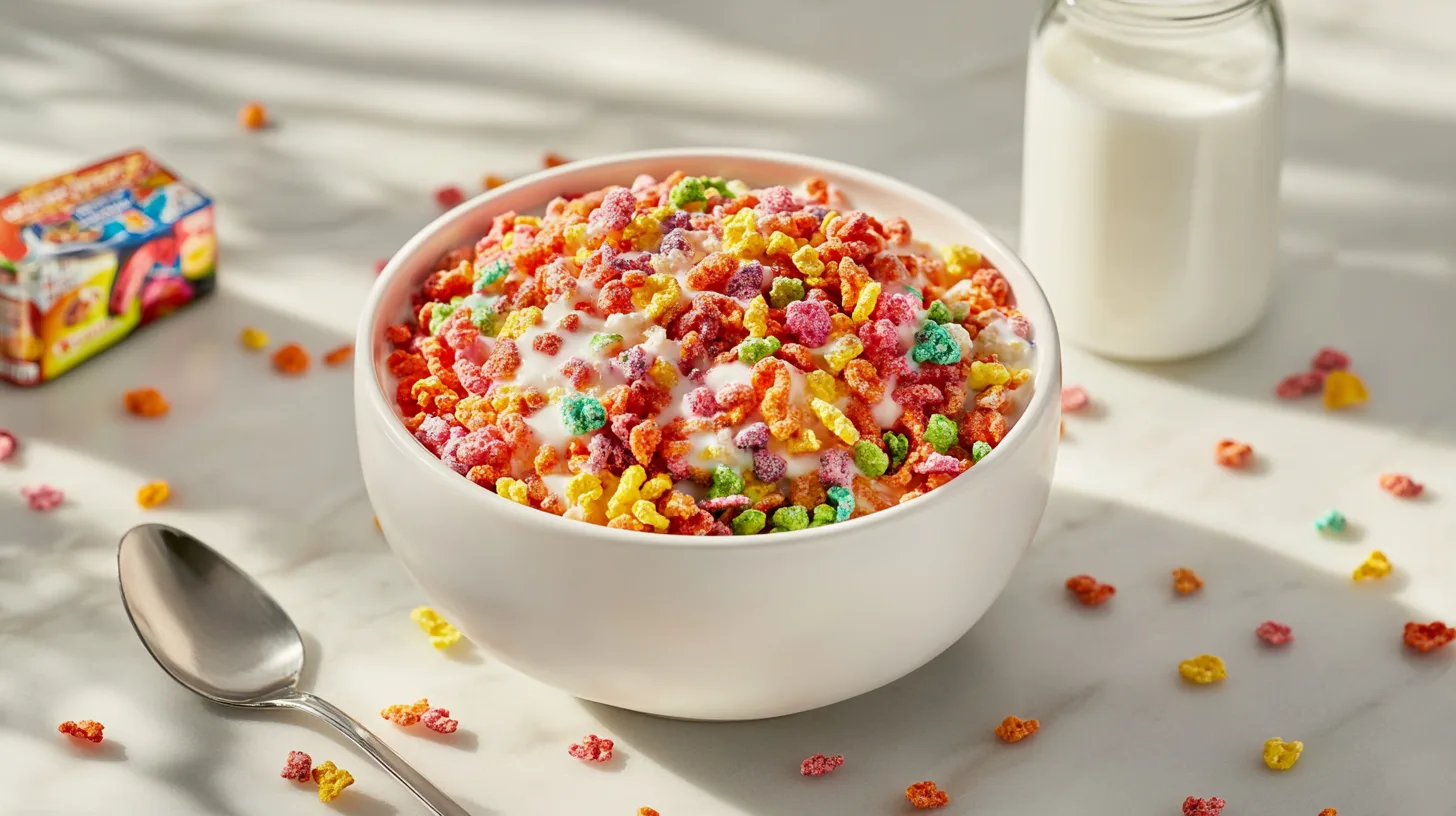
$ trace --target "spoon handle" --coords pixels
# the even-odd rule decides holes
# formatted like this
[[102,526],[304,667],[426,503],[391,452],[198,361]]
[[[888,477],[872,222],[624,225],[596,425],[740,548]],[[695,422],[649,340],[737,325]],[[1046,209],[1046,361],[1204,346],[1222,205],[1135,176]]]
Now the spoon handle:
[[281,706],[309,712],[333,726],[369,754],[391,774],[415,794],[436,816],[471,816],[468,812],[430,782],[362,725],[347,714],[327,701],[304,692],[298,692],[278,702]]

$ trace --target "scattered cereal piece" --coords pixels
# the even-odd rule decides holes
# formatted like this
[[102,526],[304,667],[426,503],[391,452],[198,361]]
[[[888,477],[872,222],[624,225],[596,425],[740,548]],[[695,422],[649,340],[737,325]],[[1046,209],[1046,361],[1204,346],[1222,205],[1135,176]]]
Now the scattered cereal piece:
[[1343,533],[1347,528],[1347,520],[1344,515],[1335,510],[1329,510],[1320,516],[1314,523],[1317,530],[1322,533]]
[[1182,806],[1183,816],[1219,816],[1226,804],[1226,800],[1216,797],[1210,797],[1206,799],[1199,799],[1190,796],[1186,798]]
[[434,196],[437,205],[444,210],[449,210],[460,205],[465,201],[466,197],[462,189],[455,185],[447,185],[436,189]]
[[803,760],[801,764],[801,774],[805,776],[822,776],[830,773],[844,763],[843,755],[826,756],[817,753]]
[[547,152],[543,154],[542,161],[543,167],[548,169],[563,165],[571,162],[572,160],[560,154],[553,152]]
[[1265,643],[1274,646],[1282,646],[1293,641],[1292,629],[1288,626],[1274,621],[1265,621],[1258,626],[1255,631],[1256,636]]
[[1369,397],[1367,389],[1357,375],[1348,371],[1338,370],[1329,372],[1325,377],[1323,389],[1323,406],[1329,410],[1338,410],[1365,402]]
[[1296,764],[1303,750],[1303,743],[1299,741],[1286,742],[1276,736],[1264,742],[1263,759],[1267,767],[1274,770],[1289,770]]
[[1014,716],[1007,716],[994,730],[995,735],[1005,742],[1010,743],[1017,742],[1038,732],[1040,725],[1037,719],[1022,720]]
[[1325,371],[1310,371],[1286,376],[1276,387],[1275,392],[1279,398],[1288,400],[1297,399],[1318,392],[1322,389],[1325,378]]
[[338,366],[350,360],[353,354],[353,344],[343,344],[326,353],[323,358],[325,364],[331,366]]
[[419,625],[430,637],[432,645],[437,649],[444,649],[458,642],[462,637],[462,633],[448,622],[430,607],[418,607],[411,612],[411,619]]
[[440,708],[432,708],[420,715],[420,722],[428,729],[445,734],[454,733],[458,728],[458,721],[450,718],[450,713],[448,709]]
[[308,353],[302,346],[296,343],[289,343],[276,351],[271,359],[276,370],[283,374],[293,376],[300,375],[306,372],[309,366],[310,360]]
[[1442,621],[1435,621],[1428,624],[1409,622],[1405,624],[1403,639],[1406,645],[1422,653],[1427,653],[1443,647],[1456,638],[1456,629],[1446,626]]
[[346,788],[354,783],[354,779],[350,773],[337,767],[332,761],[326,761],[311,771],[313,780],[318,784],[319,801],[327,803],[337,798]]
[[[1414,498],[1420,496],[1424,489],[1423,485],[1415,482],[1412,478],[1403,474],[1387,473],[1380,476],[1379,481],[1381,489],[1395,496],[1403,498]],[[0,461],[5,458],[2,451],[0,453]]]
[[1215,450],[1216,460],[1220,465],[1234,469],[1242,469],[1249,465],[1253,456],[1253,449],[1249,445],[1229,439],[1219,441]]
[[382,709],[380,713],[381,717],[388,720],[401,727],[408,727],[420,722],[422,716],[430,710],[428,699],[422,698],[412,704],[395,704]]
[[269,335],[265,332],[259,329],[251,327],[247,327],[242,330],[241,337],[241,341],[244,346],[251,350],[260,350],[266,347],[269,342]]
[[158,390],[154,388],[144,388],[126,392],[123,401],[127,411],[136,416],[154,418],[166,415],[170,409],[170,405]]
[[1312,370],[1330,372],[1347,370],[1350,364],[1350,357],[1340,350],[1330,347],[1326,347],[1319,350],[1311,363]]
[[497,175],[487,174],[482,177],[482,188],[487,191],[492,190],[507,183],[507,179]]
[[1335,808],[1326,808],[1321,810],[1318,816],[1339,816]]
[[1190,682],[1202,685],[1224,680],[1227,676],[1225,664],[1219,657],[1205,654],[1183,661],[1179,665],[1179,672],[1182,677]]
[[612,757],[614,742],[610,739],[601,738],[594,734],[590,734],[583,738],[581,744],[572,744],[568,749],[568,753],[573,757],[587,761],[600,762],[608,762]]
[[1177,568],[1172,571],[1175,590],[1182,595],[1187,595],[1195,592],[1202,588],[1204,582],[1194,571],[1184,568]]
[[16,437],[8,430],[0,428],[0,461],[5,461],[13,456],[18,447],[18,443]]
[[1367,559],[1353,571],[1352,576],[1355,581],[1371,580],[1383,578],[1391,572],[1392,568],[1391,561],[1379,550],[1371,552]]
[[644,806],[638,809],[638,816],[660,816],[660,813],[653,808]]
[[138,491],[136,498],[138,505],[144,509],[152,509],[168,501],[170,497],[170,485],[165,481],[160,480],[145,484]]
[[1084,606],[1098,606],[1112,597],[1116,592],[1115,587],[1109,584],[1102,584],[1092,577],[1084,574],[1075,576],[1067,580],[1065,586]]
[[947,793],[939,789],[933,781],[922,781],[910,785],[906,790],[906,799],[917,809],[933,809],[945,806],[950,801]]
[[267,110],[261,103],[253,101],[245,104],[239,111],[239,123],[245,130],[257,130],[265,128],[269,125]]
[[88,720],[77,721],[65,721],[58,726],[58,732],[77,738],[87,740],[93,743],[99,743],[103,741],[104,725],[96,721]]
[[312,780],[311,772],[312,762],[310,755],[300,751],[290,751],[283,769],[280,774],[281,778],[304,782],[308,782]]
[[1083,387],[1078,385],[1063,387],[1061,394],[1061,405],[1064,413],[1074,413],[1082,410],[1089,404],[1089,396]]
[[27,502],[31,510],[43,512],[54,510],[64,501],[64,492],[53,486],[45,484],[22,486],[19,493]]

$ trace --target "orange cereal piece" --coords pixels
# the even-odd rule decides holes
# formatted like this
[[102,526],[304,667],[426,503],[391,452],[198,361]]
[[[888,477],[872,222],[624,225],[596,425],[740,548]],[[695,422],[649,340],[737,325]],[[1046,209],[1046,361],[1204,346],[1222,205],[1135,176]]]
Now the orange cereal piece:
[[908,786],[906,790],[906,799],[917,809],[933,809],[945,806],[950,801],[947,793],[939,789],[933,781],[921,781]]
[[1037,719],[1022,720],[1015,716],[1008,716],[994,729],[994,733],[1003,741],[1009,743],[1017,742],[1036,733],[1041,725]]
[[1216,461],[1222,466],[1234,469],[1242,469],[1248,466],[1252,460],[1253,450],[1251,446],[1231,439],[1225,439],[1218,442],[1215,449]]
[[1378,478],[1381,489],[1395,496],[1403,498],[1415,498],[1421,495],[1425,486],[1416,482],[1408,475],[1393,473],[1385,473]]
[[1421,624],[1413,621],[1405,624],[1403,638],[1404,644],[1422,653],[1427,653],[1443,647],[1456,639],[1456,629],[1446,626],[1442,621],[1437,621],[1427,624]]
[[239,111],[239,123],[246,130],[258,130],[267,127],[269,123],[267,110],[261,103],[253,101],[245,104]]
[[659,812],[652,808],[643,806],[638,811],[638,816],[660,816]]
[[1184,568],[1177,568],[1172,571],[1175,590],[1182,595],[1187,595],[1197,591],[1203,586],[1204,582],[1194,571]]
[[648,465],[662,440],[662,431],[656,422],[651,419],[646,419],[632,428],[629,435],[630,449],[635,459],[644,466]]
[[58,732],[95,743],[103,742],[104,725],[96,721],[88,720],[77,721],[65,721],[58,726]]
[[158,390],[154,388],[143,388],[124,393],[123,401],[126,409],[132,415],[149,418],[156,418],[166,415],[170,409],[170,405]]
[[1085,606],[1098,606],[1112,597],[1116,592],[1115,586],[1100,583],[1094,578],[1086,574],[1075,576],[1067,580],[1065,586]]
[[482,188],[488,191],[501,186],[507,183],[507,179],[497,175],[487,174],[482,177]]
[[170,497],[170,485],[165,481],[156,481],[144,485],[139,489],[136,498],[138,505],[144,509],[152,509],[166,502]]
[[1335,808],[1326,808],[1321,810],[1318,816],[1339,816]]
[[344,344],[328,352],[324,355],[323,360],[326,365],[333,366],[341,365],[349,361],[353,354],[353,348],[352,344]]
[[571,162],[571,159],[557,153],[549,151],[543,154],[542,163],[544,168],[552,168],[566,164]]
[[300,345],[296,343],[291,343],[284,346],[274,353],[272,360],[275,369],[285,375],[294,376],[301,375],[307,371],[310,363],[309,353]]
[[430,707],[427,699],[423,698],[414,703],[407,705],[399,704],[388,706],[380,712],[382,718],[389,720],[399,726],[408,727],[420,722],[421,717]]

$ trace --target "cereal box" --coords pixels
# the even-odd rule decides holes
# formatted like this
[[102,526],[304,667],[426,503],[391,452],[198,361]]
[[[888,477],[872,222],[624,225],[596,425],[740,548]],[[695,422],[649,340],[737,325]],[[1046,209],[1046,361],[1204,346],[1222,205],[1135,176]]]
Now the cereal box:
[[132,332],[213,290],[217,253],[211,200],[144,152],[131,151],[19,190],[0,200],[0,379],[28,386],[51,380],[129,336]]

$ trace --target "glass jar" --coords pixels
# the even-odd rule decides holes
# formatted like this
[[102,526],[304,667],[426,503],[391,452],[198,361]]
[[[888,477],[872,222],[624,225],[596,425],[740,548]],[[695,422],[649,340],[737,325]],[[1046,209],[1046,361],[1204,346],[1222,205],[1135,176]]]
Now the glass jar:
[[1277,253],[1284,72],[1283,21],[1277,0],[1049,0],[1030,47],[1026,98],[1021,255],[1048,292],[1063,337],[1096,352],[1125,360],[1164,360],[1192,356],[1228,344],[1249,332],[1261,318],[1270,296]]

